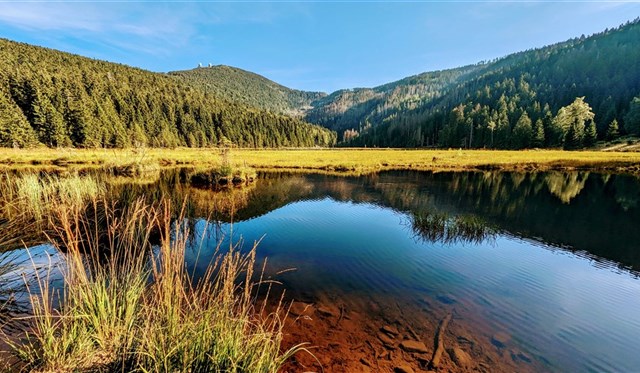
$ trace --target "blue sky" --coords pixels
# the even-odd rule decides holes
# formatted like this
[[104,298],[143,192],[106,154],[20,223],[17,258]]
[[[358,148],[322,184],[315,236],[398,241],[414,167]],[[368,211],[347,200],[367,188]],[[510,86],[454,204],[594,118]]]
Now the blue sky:
[[640,2],[584,2],[508,1],[478,2],[474,1],[352,2],[337,1],[329,2],[149,2],[100,1],[88,2],[0,2],[0,36],[6,38],[161,72],[194,68],[199,62],[236,66],[258,73],[292,88],[330,92],[342,88],[375,86],[421,72],[449,68],[491,59],[526,49],[538,47],[610,28],[640,16]]

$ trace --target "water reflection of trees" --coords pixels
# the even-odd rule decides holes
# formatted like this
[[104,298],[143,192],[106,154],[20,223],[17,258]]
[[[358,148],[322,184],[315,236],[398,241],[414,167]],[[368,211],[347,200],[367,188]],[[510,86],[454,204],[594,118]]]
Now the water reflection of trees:
[[[634,177],[621,175],[604,175],[585,172],[513,173],[491,172],[457,173],[392,172],[359,177],[341,177],[324,175],[274,174],[264,175],[250,197],[244,218],[258,211],[262,214],[267,210],[300,200],[324,198],[361,203],[372,203],[417,217],[412,225],[430,241],[441,240],[458,235],[472,238],[491,237],[499,230],[513,235],[582,251],[640,269],[640,252],[634,235],[640,218],[640,180]],[[448,231],[444,231],[439,220],[448,220]],[[423,216],[425,211],[431,212],[429,216]]]
[[[434,203],[441,209],[454,211],[461,214],[469,213],[480,216],[505,231],[515,235],[581,251],[618,262],[625,266],[640,269],[640,253],[635,234],[640,216],[640,179],[623,175],[605,175],[576,171],[561,173],[509,173],[493,172],[426,175],[422,179],[423,186],[433,197]],[[417,177],[406,174],[407,179],[417,181]]]
[[589,174],[588,172],[571,172],[567,173],[555,172],[550,172],[543,175],[551,195],[552,194],[559,198],[564,203],[568,203],[582,191],[584,187]]
[[[411,227],[423,238],[429,241],[452,241],[456,239],[477,242],[492,236],[498,230],[519,236],[586,251],[640,269],[640,253],[634,236],[640,216],[640,182],[637,178],[619,175],[604,175],[584,172],[508,173],[496,171],[457,173],[392,172],[356,177],[344,177],[327,175],[274,173],[264,174],[250,187],[218,189],[196,188],[186,183],[181,170],[164,170],[157,180],[149,180],[143,183],[108,182],[109,199],[118,201],[120,206],[125,206],[142,197],[150,202],[169,197],[175,206],[184,206],[186,216],[223,222],[249,220],[296,201],[330,198],[340,201],[374,204],[404,213],[411,217]],[[0,215],[0,239],[10,231],[3,228]],[[14,244],[20,235],[13,234]],[[13,233],[21,231],[16,225]],[[34,233],[38,229],[27,229]]]
[[479,217],[472,215],[456,215],[452,216],[448,214],[440,212],[418,212],[413,214],[411,221],[412,229],[420,239],[430,242],[457,243],[461,242],[466,243],[480,243],[488,239],[495,237],[497,231],[485,221]]

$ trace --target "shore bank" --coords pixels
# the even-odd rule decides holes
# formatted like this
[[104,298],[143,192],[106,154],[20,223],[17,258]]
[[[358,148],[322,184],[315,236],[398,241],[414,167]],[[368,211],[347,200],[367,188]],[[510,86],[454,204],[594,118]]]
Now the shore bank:
[[556,170],[584,170],[640,174],[640,152],[571,151],[555,150],[529,150],[519,151],[497,150],[423,150],[401,149],[231,149],[225,152],[218,148],[134,149],[58,149],[38,148],[34,149],[0,149],[0,166],[6,168],[43,167],[57,167],[64,168],[77,166],[92,167],[110,167],[134,164],[151,165],[163,167],[180,166],[210,166],[220,164],[223,157],[229,158],[232,164],[260,169],[296,170],[344,173],[368,173],[386,170],[464,171],[473,170],[537,171]]

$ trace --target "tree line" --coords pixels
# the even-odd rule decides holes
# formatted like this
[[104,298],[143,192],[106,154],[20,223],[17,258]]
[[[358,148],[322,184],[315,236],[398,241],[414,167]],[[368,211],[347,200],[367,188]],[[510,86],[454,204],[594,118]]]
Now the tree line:
[[347,134],[348,140],[341,144],[352,146],[419,147],[426,146],[517,149],[539,147],[561,147],[573,149],[591,146],[598,140],[613,140],[624,134],[640,135],[640,19],[636,20],[621,26],[589,37],[584,36],[551,46],[519,53],[484,64],[483,68],[472,73],[466,81],[450,86],[440,95],[413,109],[395,113],[375,123],[355,123]]
[[283,86],[255,73],[229,66],[217,65],[218,66],[201,67],[190,70],[170,72],[169,74],[193,86],[251,107],[266,109],[275,113],[299,115],[314,101],[320,99],[327,94],[319,92],[309,92],[292,89]]
[[182,82],[178,78],[117,64],[95,60],[53,50],[0,39],[0,143],[2,147],[24,147],[42,145],[53,147],[126,147],[135,146],[172,147],[181,146],[198,147],[228,145],[243,147],[330,146],[336,142],[336,134],[319,126],[310,124],[297,119],[233,102]]

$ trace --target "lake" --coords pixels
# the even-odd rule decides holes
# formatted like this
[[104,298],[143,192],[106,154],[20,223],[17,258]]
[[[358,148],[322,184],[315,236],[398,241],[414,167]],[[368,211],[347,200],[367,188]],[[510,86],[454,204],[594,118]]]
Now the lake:
[[[286,368],[291,371],[319,370],[318,361],[326,371],[390,371],[406,363],[415,370],[423,369],[434,348],[433,341],[440,321],[451,313],[452,319],[443,335],[446,348],[461,347],[473,361],[456,363],[445,353],[445,369],[457,369],[466,364],[481,371],[581,371],[616,372],[637,370],[640,363],[636,342],[640,336],[640,242],[637,238],[640,221],[640,180],[632,176],[574,172],[527,173],[481,172],[454,173],[388,172],[364,176],[281,173],[261,173],[253,186],[220,191],[182,184],[180,171],[164,171],[157,180],[134,184],[120,182],[115,189],[120,198],[169,194],[178,204],[188,196],[187,214],[193,236],[186,259],[194,273],[202,273],[219,249],[234,244],[247,251],[257,242],[259,261],[267,260],[264,277],[278,281],[270,293],[293,302],[285,341],[290,344],[309,341],[316,359],[308,355],[296,357]],[[404,339],[424,341],[426,351],[410,351],[398,345]],[[395,331],[382,334],[382,327]]]

